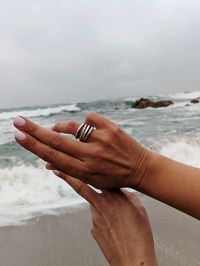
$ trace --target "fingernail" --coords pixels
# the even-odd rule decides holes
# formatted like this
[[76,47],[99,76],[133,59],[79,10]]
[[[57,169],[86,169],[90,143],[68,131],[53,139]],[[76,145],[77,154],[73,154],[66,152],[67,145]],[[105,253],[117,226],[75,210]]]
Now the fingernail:
[[60,172],[57,170],[53,170],[53,173],[57,176],[59,176]]
[[22,117],[18,116],[16,117],[15,117],[13,121],[14,121],[14,125],[21,127],[25,125],[26,122]]
[[23,133],[19,131],[17,133],[16,131],[15,137],[17,140],[22,141],[26,139],[26,135]]

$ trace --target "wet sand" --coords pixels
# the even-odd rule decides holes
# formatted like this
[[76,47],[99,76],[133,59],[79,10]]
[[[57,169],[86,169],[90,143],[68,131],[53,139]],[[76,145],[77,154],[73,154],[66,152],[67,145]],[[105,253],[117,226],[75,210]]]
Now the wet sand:
[[163,266],[196,266],[200,265],[200,221],[197,220],[170,207],[157,201],[144,196],[142,199],[142,201],[148,212],[152,227],[153,231],[158,263],[158,265]]
[[[76,210],[67,209],[64,214],[57,216],[44,216],[36,219],[25,225],[0,228],[0,266],[87,266],[104,266],[108,265],[95,242],[90,235],[90,216],[88,208],[87,207]],[[158,261],[158,265],[163,266],[196,266],[200,265],[200,222],[169,207],[145,196],[141,196],[141,200],[147,209],[152,224]]]

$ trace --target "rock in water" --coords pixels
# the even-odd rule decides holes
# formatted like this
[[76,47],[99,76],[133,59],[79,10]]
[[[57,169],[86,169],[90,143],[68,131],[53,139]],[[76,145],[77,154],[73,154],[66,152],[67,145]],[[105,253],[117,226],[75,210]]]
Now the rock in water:
[[142,98],[138,100],[134,103],[133,102],[132,108],[140,109],[149,108],[147,107],[157,108],[164,107],[168,107],[168,106],[173,104],[173,102],[169,100],[164,100],[155,102],[149,99],[143,98]]
[[191,103],[195,104],[200,102],[200,98],[197,98],[192,100],[191,99]]

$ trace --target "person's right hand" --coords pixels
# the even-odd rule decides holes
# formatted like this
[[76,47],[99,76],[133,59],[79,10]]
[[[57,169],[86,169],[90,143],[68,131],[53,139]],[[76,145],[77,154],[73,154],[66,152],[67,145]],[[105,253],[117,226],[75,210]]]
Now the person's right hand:
[[139,266],[144,265],[153,266],[157,265],[154,247],[154,243],[150,225],[146,211],[134,193],[119,189],[107,191],[103,191],[103,193],[98,193],[84,183],[59,171],[53,172],[68,183],[71,187],[91,204],[91,210],[93,225],[91,231],[91,233],[111,266]]
[[126,187],[133,187],[137,188],[145,177],[150,174],[150,165],[152,153],[143,147],[124,131],[111,121],[96,113],[91,113],[86,118],[86,123],[97,128],[89,137],[87,143],[80,142],[66,137],[59,133],[63,133],[75,135],[80,123],[76,121],[66,121],[58,123],[54,128],[54,131],[45,129],[23,117],[18,117],[14,120],[14,124],[21,132],[16,133],[16,139],[18,143],[38,156],[50,164],[48,164],[48,169],[58,169],[99,189],[104,189]]

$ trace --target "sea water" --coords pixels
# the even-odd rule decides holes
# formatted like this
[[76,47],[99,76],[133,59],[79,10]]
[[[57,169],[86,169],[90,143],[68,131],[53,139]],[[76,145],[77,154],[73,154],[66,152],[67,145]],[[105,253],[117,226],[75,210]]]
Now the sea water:
[[45,169],[45,163],[32,154],[25,150],[16,143],[14,139],[14,132],[16,131],[12,123],[14,117],[18,115],[22,115],[45,127],[50,128],[57,122],[63,120],[74,119],[82,122],[89,111],[95,111],[105,116],[114,121],[128,133],[146,147],[181,162],[198,167],[200,167],[200,104],[191,104],[190,100],[200,96],[200,91],[188,93],[180,93],[172,95],[167,95],[151,96],[150,98],[154,100],[171,99],[175,104],[166,108],[160,108],[156,109],[150,108],[140,110],[132,109],[131,105],[137,98],[129,98],[91,102],[66,103],[58,105],[30,107],[14,109],[0,109],[0,226],[4,225],[17,224],[46,213],[51,213],[58,214],[67,206],[73,206],[78,209],[82,200],[67,184]]

